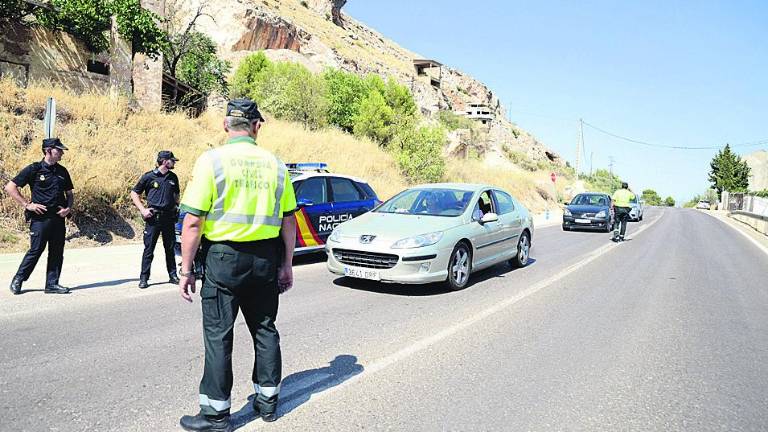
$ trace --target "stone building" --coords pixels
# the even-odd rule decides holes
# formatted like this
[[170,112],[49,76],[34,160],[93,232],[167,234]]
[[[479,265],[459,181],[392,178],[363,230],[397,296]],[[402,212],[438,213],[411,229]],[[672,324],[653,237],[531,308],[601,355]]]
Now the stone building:
[[[47,82],[80,92],[91,91],[133,94],[140,107],[147,110],[160,110],[162,106],[162,82],[163,78],[162,59],[151,60],[140,54],[132,55],[130,46],[118,36],[114,19],[110,35],[110,48],[108,52],[95,53],[89,50],[83,42],[66,32],[49,30],[40,26],[17,23],[0,23],[0,75],[13,77],[20,85],[26,86],[30,81]],[[164,10],[164,0],[141,0],[142,7],[161,15]]]

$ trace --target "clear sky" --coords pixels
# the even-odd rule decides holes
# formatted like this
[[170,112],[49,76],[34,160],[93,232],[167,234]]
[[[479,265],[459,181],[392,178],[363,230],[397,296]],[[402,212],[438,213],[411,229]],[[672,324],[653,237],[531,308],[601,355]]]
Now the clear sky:
[[[343,10],[406,48],[466,73],[488,85],[499,96],[514,121],[573,164],[575,160],[579,118],[612,133],[637,140],[671,146],[719,146],[768,140],[768,1],[603,1],[409,0],[350,0]],[[676,150],[648,147],[613,138],[584,126],[586,162],[582,156],[582,171],[589,171],[591,154],[593,168],[608,168],[611,156],[614,160],[613,169],[637,192],[650,187],[664,197],[670,195],[680,202],[706,190],[709,163],[717,150]],[[767,144],[733,147],[738,154],[745,154],[768,148]]]

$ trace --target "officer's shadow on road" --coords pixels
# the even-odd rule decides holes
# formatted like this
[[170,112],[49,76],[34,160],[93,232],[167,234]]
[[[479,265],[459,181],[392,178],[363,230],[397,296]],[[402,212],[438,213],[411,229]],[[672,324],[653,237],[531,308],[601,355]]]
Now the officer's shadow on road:
[[[279,403],[277,411],[278,417],[282,417],[288,414],[298,407],[310,400],[313,394],[317,394],[340,384],[354,376],[363,372],[364,367],[358,363],[355,355],[339,355],[325,367],[294,373],[282,380]],[[231,416],[231,423],[235,429],[241,428],[256,419],[255,413],[252,407],[252,402],[254,395],[250,395],[247,404]]]

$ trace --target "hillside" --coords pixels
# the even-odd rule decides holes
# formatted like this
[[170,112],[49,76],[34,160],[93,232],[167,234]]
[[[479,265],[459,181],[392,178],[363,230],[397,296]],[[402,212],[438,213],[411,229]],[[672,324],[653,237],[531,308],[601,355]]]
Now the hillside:
[[564,161],[529,133],[506,119],[507,115],[496,94],[483,83],[460,71],[445,65],[425,70],[423,74],[417,74],[413,61],[417,59],[429,59],[429,53],[416,54],[398,45],[381,34],[344,13],[342,9],[347,0],[225,0],[214,2],[207,0],[168,0],[169,4],[175,1],[189,14],[203,4],[206,12],[214,19],[199,19],[196,28],[212,37],[218,46],[219,55],[228,60],[236,67],[243,58],[254,51],[263,50],[271,60],[287,60],[300,63],[316,73],[327,66],[363,75],[371,73],[393,78],[409,87],[423,114],[428,118],[435,118],[439,111],[444,110],[465,114],[469,111],[477,112],[471,105],[482,105],[483,119],[475,120],[481,132],[470,138],[459,132],[450,135],[451,141],[445,150],[446,155],[466,155],[466,148],[471,147],[490,165],[513,168],[514,162],[508,157],[510,152],[524,155],[528,160],[564,165]]
[[[180,113],[168,114],[134,112],[129,109],[127,98],[113,95],[78,95],[56,87],[34,84],[25,89],[18,87],[8,79],[0,82],[0,181],[6,182],[28,163],[39,159],[45,101],[48,96],[56,97],[58,109],[57,134],[70,149],[62,161],[73,177],[77,202],[74,220],[69,223],[67,238],[75,245],[83,246],[136,240],[141,227],[127,193],[140,175],[153,167],[157,151],[170,148],[181,160],[176,171],[184,186],[196,157],[205,150],[222,143],[225,137],[221,127],[222,111],[212,110],[194,120]],[[368,179],[381,198],[386,199],[407,186],[392,156],[375,144],[335,130],[307,131],[300,125],[270,119],[260,134],[259,144],[278,154],[284,161],[326,161],[334,171]],[[445,181],[486,182],[508,189],[536,213],[554,205],[554,191],[548,179],[549,169],[533,172],[486,166],[482,161],[450,158]],[[5,251],[26,249],[27,237],[22,211],[5,193],[0,200],[0,249]],[[558,186],[561,197],[574,178],[561,177]]]

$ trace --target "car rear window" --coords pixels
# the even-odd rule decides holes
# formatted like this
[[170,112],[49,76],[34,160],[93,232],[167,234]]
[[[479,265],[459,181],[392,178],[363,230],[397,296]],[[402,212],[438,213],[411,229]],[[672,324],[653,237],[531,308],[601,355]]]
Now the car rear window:
[[367,196],[368,199],[372,199],[377,198],[377,196],[373,189],[366,183],[358,182],[355,183],[364,191]]

